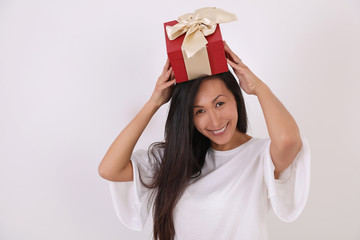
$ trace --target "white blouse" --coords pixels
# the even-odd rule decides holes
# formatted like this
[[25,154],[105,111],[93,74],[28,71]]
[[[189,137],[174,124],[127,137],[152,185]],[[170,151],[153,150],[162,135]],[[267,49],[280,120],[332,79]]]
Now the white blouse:
[[[272,208],[276,216],[281,220],[287,222],[294,221],[302,212],[308,197],[310,182],[310,152],[309,145],[306,139],[302,138],[303,146],[291,165],[281,173],[279,179],[274,178],[274,166],[270,154],[270,139],[252,138],[247,142],[234,149],[226,151],[218,151],[210,148],[205,159],[205,163],[200,176],[192,181],[183,194],[174,209],[175,240],[239,239],[244,240],[267,239],[267,226],[266,217],[269,209]],[[146,150],[135,151],[132,157],[134,182],[110,182],[110,191],[117,216],[124,225],[131,229],[139,231],[143,229],[152,206],[148,205],[150,191],[141,184],[138,173],[139,165],[141,169],[141,175],[146,183],[152,180],[144,176],[152,176],[155,169],[155,159],[149,158]],[[158,156],[162,155],[162,150],[158,150]]]

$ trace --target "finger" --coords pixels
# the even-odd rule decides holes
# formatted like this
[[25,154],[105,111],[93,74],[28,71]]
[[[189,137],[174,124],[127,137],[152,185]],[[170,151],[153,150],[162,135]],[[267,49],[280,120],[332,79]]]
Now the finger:
[[175,84],[176,82],[176,80],[174,79],[172,80],[171,80],[165,83],[164,86],[166,88],[167,88]]
[[232,61],[228,58],[227,59],[228,64],[232,67],[232,68],[237,70],[239,67],[240,66],[236,63]]
[[227,52],[229,57],[227,58],[229,58],[234,62],[238,63],[240,60],[240,59],[230,48],[224,40],[224,48],[225,52]]
[[226,52],[227,51],[228,58],[235,62],[237,62],[241,59],[226,45],[224,48]]
[[173,70],[171,66],[170,67],[163,75],[164,75],[164,81],[168,81]]
[[224,47],[226,58],[230,59],[232,61],[236,61],[232,58],[234,57],[230,54],[230,50],[229,49]]
[[165,65],[163,69],[163,72],[166,72],[169,68],[171,64],[170,63],[170,62],[168,57]]

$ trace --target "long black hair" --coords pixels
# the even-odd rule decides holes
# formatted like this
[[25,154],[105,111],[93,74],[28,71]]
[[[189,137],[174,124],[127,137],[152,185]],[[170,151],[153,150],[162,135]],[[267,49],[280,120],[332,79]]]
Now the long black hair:
[[198,132],[194,125],[193,118],[193,110],[194,100],[197,94],[201,82],[206,79],[221,79],[234,96],[237,104],[238,119],[237,128],[241,133],[246,133],[247,129],[247,116],[243,97],[239,85],[237,81],[231,72],[225,72],[219,74],[201,78],[178,84],[174,87],[167,119],[165,127],[165,138],[164,142],[158,142],[151,145],[149,149],[149,157],[151,153],[156,158],[154,149],[163,148],[163,154],[158,161],[159,165],[156,171],[151,184],[146,184],[141,180],[147,188],[154,189],[153,193],[154,201],[154,212],[153,217],[154,221],[153,234],[155,240],[170,240],[174,239],[175,231],[173,219],[173,210],[176,204],[189,183],[189,179],[199,177],[204,163],[206,154],[209,148],[211,143],[209,139]]

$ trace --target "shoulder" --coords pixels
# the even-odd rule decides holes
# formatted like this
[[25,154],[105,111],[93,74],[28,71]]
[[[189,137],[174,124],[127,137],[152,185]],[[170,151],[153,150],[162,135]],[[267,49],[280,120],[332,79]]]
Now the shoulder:
[[248,147],[252,149],[252,150],[256,150],[261,151],[265,149],[266,147],[270,145],[270,139],[268,138],[260,138],[254,137],[248,141],[251,143],[249,143]]
[[131,161],[141,168],[145,168],[149,170],[150,169],[157,168],[161,162],[163,158],[164,152],[164,148],[162,143],[154,143],[147,149],[139,149],[134,151],[131,157]]
[[263,158],[263,157],[268,155],[268,153],[270,150],[270,145],[271,141],[270,138],[262,138],[254,137],[247,143],[245,143],[246,147],[244,147],[244,150],[242,154],[244,154],[250,158]]
[[161,142],[159,143],[152,143],[148,149],[138,149],[133,152],[132,157],[134,160],[138,160],[140,161],[144,159],[149,160],[154,159],[152,158],[157,158],[161,159],[163,155],[164,151],[164,148],[162,143]]

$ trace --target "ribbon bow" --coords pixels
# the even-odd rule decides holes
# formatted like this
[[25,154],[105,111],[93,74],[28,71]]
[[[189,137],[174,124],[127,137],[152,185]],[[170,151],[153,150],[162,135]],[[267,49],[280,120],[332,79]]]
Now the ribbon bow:
[[189,13],[183,15],[178,18],[178,23],[173,26],[167,26],[166,29],[167,34],[170,40],[173,40],[185,33],[186,33],[184,40],[182,44],[182,48],[185,52],[188,58],[192,57],[192,56],[202,48],[205,47],[208,42],[205,37],[214,33],[216,29],[217,24],[229,22],[238,20],[237,19],[236,15],[215,7],[208,7],[204,8],[198,9],[193,13]]

